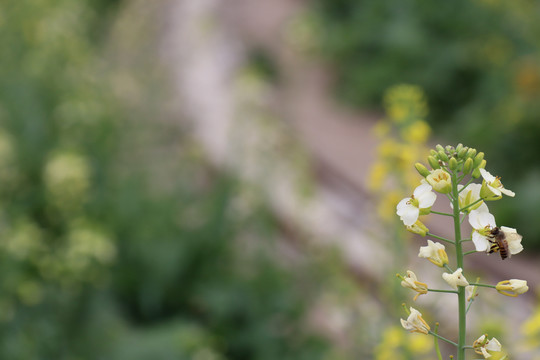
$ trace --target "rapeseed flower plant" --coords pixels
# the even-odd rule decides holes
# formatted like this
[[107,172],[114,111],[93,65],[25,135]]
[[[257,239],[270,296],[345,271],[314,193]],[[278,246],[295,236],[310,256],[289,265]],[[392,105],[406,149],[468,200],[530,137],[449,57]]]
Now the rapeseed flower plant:
[[[507,359],[508,355],[496,338],[488,339],[488,335],[483,335],[467,346],[466,325],[467,312],[478,294],[478,287],[491,288],[503,295],[515,297],[528,291],[527,281],[518,279],[504,280],[495,285],[479,283],[479,279],[474,283],[468,281],[465,275],[464,256],[477,252],[494,253],[498,252],[503,260],[522,251],[522,237],[515,229],[503,226],[497,227],[495,217],[483,202],[499,200],[503,195],[514,197],[515,193],[505,188],[499,178],[492,175],[485,169],[486,163],[483,153],[459,144],[457,147],[439,145],[431,151],[427,159],[433,170],[429,170],[422,164],[416,163],[414,167],[424,178],[416,188],[412,196],[402,199],[396,207],[396,212],[408,230],[422,236],[429,236],[446,243],[454,247],[456,256],[454,271],[450,266],[444,244],[427,240],[428,245],[420,247],[419,257],[425,258],[443,270],[442,277],[453,290],[435,289],[419,281],[417,275],[409,269],[406,276],[397,275],[401,278],[401,285],[417,292],[413,300],[420,295],[432,292],[457,294],[459,327],[456,342],[438,334],[436,325],[434,331],[415,308],[405,309],[408,315],[406,320],[401,319],[401,324],[406,330],[432,336],[455,346],[458,360],[465,360],[465,350],[472,350],[486,359],[497,360]],[[454,238],[450,239],[433,234],[418,220],[419,216],[429,214],[442,215],[453,219],[454,231]],[[450,202],[451,213],[435,211],[430,209],[437,199],[437,193],[443,194]],[[470,238],[462,238],[461,226],[466,216],[473,229]],[[467,241],[472,241],[475,250],[465,252],[465,248]],[[442,359],[438,346],[435,346],[438,359]],[[482,178],[482,184],[474,184],[473,180]]]

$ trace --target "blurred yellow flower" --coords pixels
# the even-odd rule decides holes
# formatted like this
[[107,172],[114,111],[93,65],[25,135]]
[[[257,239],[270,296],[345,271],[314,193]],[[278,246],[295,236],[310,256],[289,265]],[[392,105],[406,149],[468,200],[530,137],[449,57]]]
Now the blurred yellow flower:
[[382,138],[390,134],[391,130],[391,128],[390,124],[386,121],[381,120],[376,123],[372,129],[372,131],[377,137]]
[[422,118],[427,115],[427,103],[423,91],[419,86],[403,84],[401,85],[397,85],[389,89],[386,93],[384,99],[386,111],[388,114],[391,120],[398,124],[403,123],[411,119]]
[[402,328],[395,326],[386,328],[381,337],[381,341],[375,349],[375,360],[386,360],[407,359],[404,354],[408,353],[416,359],[426,359],[429,357],[425,356],[433,350],[433,340],[420,334],[415,333],[411,334],[407,334],[403,332]]
[[405,127],[401,131],[401,137],[406,140],[412,143],[417,144],[422,144],[426,142],[430,136],[431,130],[430,126],[426,122],[422,120],[416,120],[411,124]]
[[368,177],[368,188],[373,191],[380,190],[384,185],[385,181],[389,175],[390,171],[387,164],[383,162],[376,162],[372,167]]

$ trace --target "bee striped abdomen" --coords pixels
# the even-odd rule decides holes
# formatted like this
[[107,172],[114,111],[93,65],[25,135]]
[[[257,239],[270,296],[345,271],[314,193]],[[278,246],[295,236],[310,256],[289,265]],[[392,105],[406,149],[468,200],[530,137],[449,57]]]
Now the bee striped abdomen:
[[492,243],[489,253],[498,252],[500,253],[501,259],[505,259],[509,257],[510,253],[509,254],[508,244],[504,232],[497,227],[496,227],[491,230],[491,236],[487,239]]
[[501,258],[503,260],[507,258],[509,254],[508,245],[507,241],[504,239],[498,239],[497,244]]

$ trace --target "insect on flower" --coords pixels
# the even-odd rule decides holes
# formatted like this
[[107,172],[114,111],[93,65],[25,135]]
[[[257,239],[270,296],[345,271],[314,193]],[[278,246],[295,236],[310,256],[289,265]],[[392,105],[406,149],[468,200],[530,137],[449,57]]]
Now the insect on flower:
[[491,231],[487,238],[490,243],[492,244],[490,248],[489,253],[498,252],[503,260],[511,256],[515,252],[510,249],[509,243],[520,242],[523,237],[515,231],[508,231],[509,228],[501,227],[494,227]]

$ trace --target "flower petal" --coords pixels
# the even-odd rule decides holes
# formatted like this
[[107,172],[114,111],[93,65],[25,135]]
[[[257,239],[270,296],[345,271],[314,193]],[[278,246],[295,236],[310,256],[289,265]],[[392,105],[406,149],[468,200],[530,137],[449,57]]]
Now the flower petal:
[[487,251],[490,246],[489,247],[490,244],[486,237],[482,235],[475,231],[472,234],[472,240],[475,246],[477,252],[478,251]]
[[406,207],[411,205],[409,203],[411,199],[412,198],[404,198],[398,203],[396,207],[396,211],[397,215],[401,216],[406,210]]
[[413,193],[414,197],[418,199],[420,197],[425,193],[431,192],[432,190],[432,186],[428,184],[422,184],[417,187],[416,188]]
[[508,196],[513,197],[515,196],[515,193],[513,191],[503,188],[498,189],[504,194]]
[[430,191],[428,192],[423,194],[418,198],[419,204],[419,208],[430,208],[434,203],[436,199],[436,195],[434,192]]
[[489,172],[482,168],[479,169],[481,175],[486,182],[489,183],[494,182],[492,181],[496,180],[496,177],[490,174]]
[[409,206],[404,207],[402,213],[397,215],[400,215],[401,220],[403,221],[404,225],[409,226],[413,225],[417,220],[419,216],[419,209],[411,205],[407,205]]

